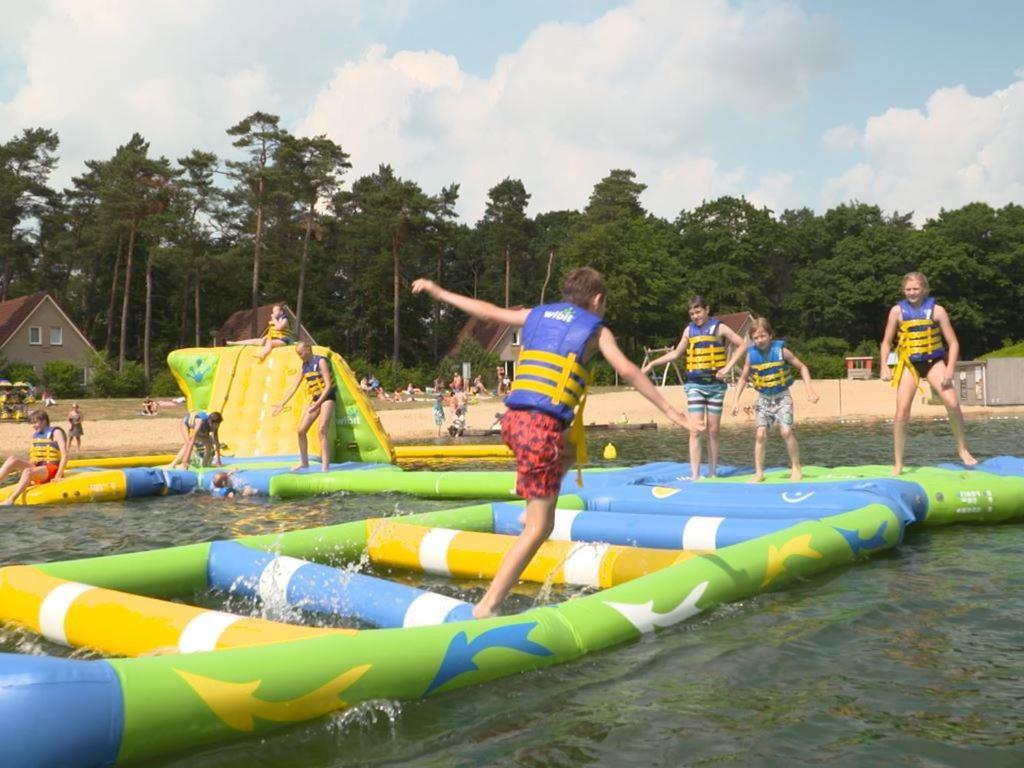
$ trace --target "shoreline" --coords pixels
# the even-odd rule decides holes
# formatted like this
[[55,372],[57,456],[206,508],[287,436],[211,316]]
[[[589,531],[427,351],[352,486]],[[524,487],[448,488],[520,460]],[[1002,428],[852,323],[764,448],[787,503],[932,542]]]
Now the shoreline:
[[[184,406],[163,409],[158,418],[112,418],[90,419],[90,401],[81,401],[85,418],[82,457],[174,453],[180,446],[179,422],[185,411]],[[892,420],[895,408],[895,394],[888,382],[834,379],[816,381],[814,387],[820,398],[817,404],[810,403],[804,395],[804,384],[798,380],[792,387],[797,427],[802,423],[843,423]],[[626,420],[628,424],[656,423],[659,428],[677,429],[662,413],[634,389],[616,391],[596,391],[589,396],[584,417],[585,424],[615,424]],[[439,440],[432,416],[432,398],[376,410],[386,431],[396,443],[435,441]],[[4,455],[26,455],[32,429],[24,422],[0,422],[0,451]],[[505,409],[497,397],[481,398],[468,407],[466,429],[485,430],[492,426],[495,414]],[[1013,418],[1024,414],[1024,405],[995,407],[961,406],[967,421],[988,416]],[[741,410],[737,416],[730,415],[735,391],[729,388],[722,420],[722,427],[753,426],[753,415]],[[921,401],[924,396],[918,395],[912,411],[911,419],[946,419],[945,407]],[[658,389],[676,408],[685,408],[684,387],[676,385]],[[66,428],[64,404],[50,409],[54,424]],[[442,439],[457,444],[467,444],[479,441],[494,442],[496,438],[449,438],[445,432]],[[744,395],[741,406],[753,406],[756,394],[749,390]],[[446,408],[446,426],[452,417],[451,408]],[[79,458],[76,451],[70,458]]]

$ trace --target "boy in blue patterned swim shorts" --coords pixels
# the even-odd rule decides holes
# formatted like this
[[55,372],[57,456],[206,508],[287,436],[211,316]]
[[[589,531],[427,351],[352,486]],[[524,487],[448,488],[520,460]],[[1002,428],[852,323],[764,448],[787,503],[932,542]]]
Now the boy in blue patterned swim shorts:
[[[745,352],[744,342],[738,334],[710,314],[706,301],[700,296],[694,296],[688,301],[690,321],[684,330],[680,340],[674,349],[650,362],[641,369],[645,374],[657,365],[667,363],[685,356],[687,408],[691,419],[703,419],[706,429],[708,444],[708,477],[716,477],[719,448],[718,438],[727,385],[723,379]],[[702,448],[700,432],[690,431],[689,451],[692,479],[699,479]],[[730,360],[726,360],[727,343],[735,348]]]

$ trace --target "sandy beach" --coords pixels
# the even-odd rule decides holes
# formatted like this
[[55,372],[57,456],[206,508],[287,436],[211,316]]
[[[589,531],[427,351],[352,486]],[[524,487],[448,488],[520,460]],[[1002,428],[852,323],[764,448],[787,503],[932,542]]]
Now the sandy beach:
[[[83,457],[175,452],[180,444],[179,421],[185,411],[183,405],[162,410],[160,416],[153,418],[90,418],[90,401],[83,401],[82,405],[86,420],[84,426]],[[852,421],[891,418],[895,407],[895,393],[888,383],[877,380],[859,381],[841,379],[817,381],[814,386],[821,399],[814,405],[806,399],[802,382],[797,382],[792,389],[798,423],[812,421]],[[587,400],[585,423],[607,424],[626,420],[633,424],[653,421],[661,427],[668,427],[667,419],[634,390],[594,392]],[[397,443],[433,439],[438,435],[432,416],[432,401],[426,401],[398,405],[386,404],[378,412],[385,429]],[[26,454],[32,430],[26,423],[0,422],[0,454]],[[467,428],[488,430],[503,407],[499,399],[480,397],[468,409]],[[730,390],[723,419],[724,425],[752,423],[753,417],[741,408],[753,404],[756,395],[749,390],[744,394],[740,412],[735,418],[730,414],[734,393]],[[1023,414],[1024,406],[1006,406],[998,408],[965,406],[966,418]],[[923,396],[917,396],[912,417],[922,419],[945,418],[945,409],[940,405],[929,405]],[[682,386],[669,386],[660,391],[678,407],[686,404]],[[63,405],[52,410],[54,423],[66,427],[64,416],[66,409]],[[473,438],[465,437],[460,442],[472,442]]]

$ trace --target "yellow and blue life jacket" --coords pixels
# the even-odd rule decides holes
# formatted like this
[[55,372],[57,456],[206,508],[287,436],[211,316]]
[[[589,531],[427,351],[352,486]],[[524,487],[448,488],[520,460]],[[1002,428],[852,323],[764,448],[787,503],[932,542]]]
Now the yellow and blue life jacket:
[[767,352],[762,352],[755,344],[751,344],[748,349],[748,357],[750,364],[752,385],[759,393],[770,396],[780,394],[786,391],[793,382],[793,374],[791,368],[784,358],[783,353],[785,342],[781,340],[772,340]]
[[291,342],[293,337],[290,328],[286,328],[285,330],[279,330],[276,326],[272,317],[268,322],[268,326],[266,334],[267,338],[272,339],[280,339],[286,342]]
[[54,463],[60,463],[61,453],[59,445],[53,438],[54,432],[62,428],[50,426],[43,430],[34,433],[30,450],[30,462],[36,465]]
[[584,366],[587,344],[603,323],[600,317],[572,303],[560,302],[536,307],[530,311],[523,328],[522,339],[523,343],[510,393],[506,399],[506,407],[513,410],[536,410],[550,415],[571,426],[569,439],[576,447],[577,465],[585,463],[587,458],[582,416],[590,373]]
[[314,354],[308,363],[304,362],[302,365],[302,374],[309,394],[312,400],[317,400],[326,387],[326,382],[322,374],[319,369],[319,362],[326,359],[322,356]]
[[943,358],[946,352],[941,328],[933,318],[935,299],[927,296],[917,308],[913,307],[908,300],[902,299],[899,304],[901,317],[897,347],[898,360],[892,380],[894,386],[898,384],[904,370],[910,370],[916,381],[919,377],[916,369],[910,363],[931,361]]
[[720,322],[717,318],[711,317],[701,327],[691,322],[688,327],[688,343],[686,351],[686,371],[687,381],[695,383],[711,383],[716,381],[715,373],[727,363],[725,339],[717,334]]

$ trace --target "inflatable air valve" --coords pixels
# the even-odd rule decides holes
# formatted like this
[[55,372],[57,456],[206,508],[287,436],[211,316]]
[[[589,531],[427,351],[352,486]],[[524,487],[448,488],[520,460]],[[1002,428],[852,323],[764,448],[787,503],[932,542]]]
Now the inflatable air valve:
[[609,460],[615,460],[618,456],[617,450],[613,444],[609,442],[609,443],[605,445],[603,452],[603,458]]

